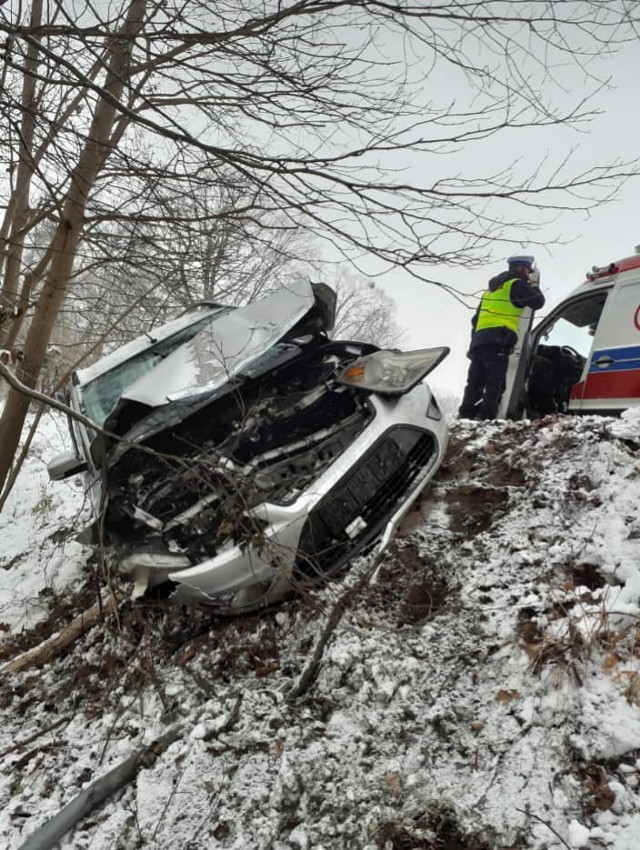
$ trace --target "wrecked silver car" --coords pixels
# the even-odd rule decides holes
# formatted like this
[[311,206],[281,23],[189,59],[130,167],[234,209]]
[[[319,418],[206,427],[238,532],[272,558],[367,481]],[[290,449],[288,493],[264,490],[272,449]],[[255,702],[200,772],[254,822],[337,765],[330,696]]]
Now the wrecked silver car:
[[379,350],[369,343],[331,340],[336,293],[323,284],[298,283],[239,309],[205,303],[73,375],[67,403],[102,429],[99,434],[70,418],[74,451],[51,461],[48,472],[56,480],[84,471],[88,477],[95,508],[122,573],[134,579],[136,596],[151,591],[227,614],[254,610],[283,598],[297,588],[338,573],[354,556],[373,545],[385,546],[400,519],[439,467],[446,447],[448,427],[424,378],[448,353],[447,347],[405,352]]

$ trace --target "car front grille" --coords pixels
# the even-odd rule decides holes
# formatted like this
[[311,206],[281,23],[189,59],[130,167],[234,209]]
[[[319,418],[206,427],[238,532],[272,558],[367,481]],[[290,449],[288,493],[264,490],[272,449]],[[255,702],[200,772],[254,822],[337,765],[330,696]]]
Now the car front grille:
[[432,435],[417,428],[400,426],[388,430],[350,472],[312,509],[302,531],[294,572],[298,579],[334,573],[375,538],[398,507],[427,473],[436,450],[436,442]]

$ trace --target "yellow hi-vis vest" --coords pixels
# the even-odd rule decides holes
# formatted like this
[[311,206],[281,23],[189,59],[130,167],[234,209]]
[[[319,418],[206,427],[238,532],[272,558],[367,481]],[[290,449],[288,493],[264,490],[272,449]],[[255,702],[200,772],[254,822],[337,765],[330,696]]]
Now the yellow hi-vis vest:
[[519,322],[523,309],[513,305],[510,299],[511,288],[517,277],[506,281],[498,290],[485,292],[481,300],[479,313],[475,329],[477,331],[488,328],[505,327],[518,334]]

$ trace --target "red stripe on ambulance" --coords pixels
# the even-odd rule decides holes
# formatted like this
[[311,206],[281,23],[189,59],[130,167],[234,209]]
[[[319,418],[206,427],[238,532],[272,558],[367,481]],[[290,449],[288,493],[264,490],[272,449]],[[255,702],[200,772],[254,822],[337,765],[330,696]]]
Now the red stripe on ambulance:
[[604,398],[608,399],[640,398],[640,370],[630,369],[629,370],[606,372],[590,374],[586,382],[580,382],[573,387],[571,394],[571,400]]

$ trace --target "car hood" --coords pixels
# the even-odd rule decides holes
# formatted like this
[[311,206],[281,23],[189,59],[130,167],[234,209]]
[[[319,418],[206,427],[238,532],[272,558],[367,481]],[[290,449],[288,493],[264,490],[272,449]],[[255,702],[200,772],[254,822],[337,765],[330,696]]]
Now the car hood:
[[311,284],[305,281],[300,281],[259,300],[220,316],[215,317],[191,339],[183,344],[128,388],[121,396],[122,401],[138,402],[153,408],[175,401],[212,394],[277,342],[312,309],[315,303],[315,296]]

